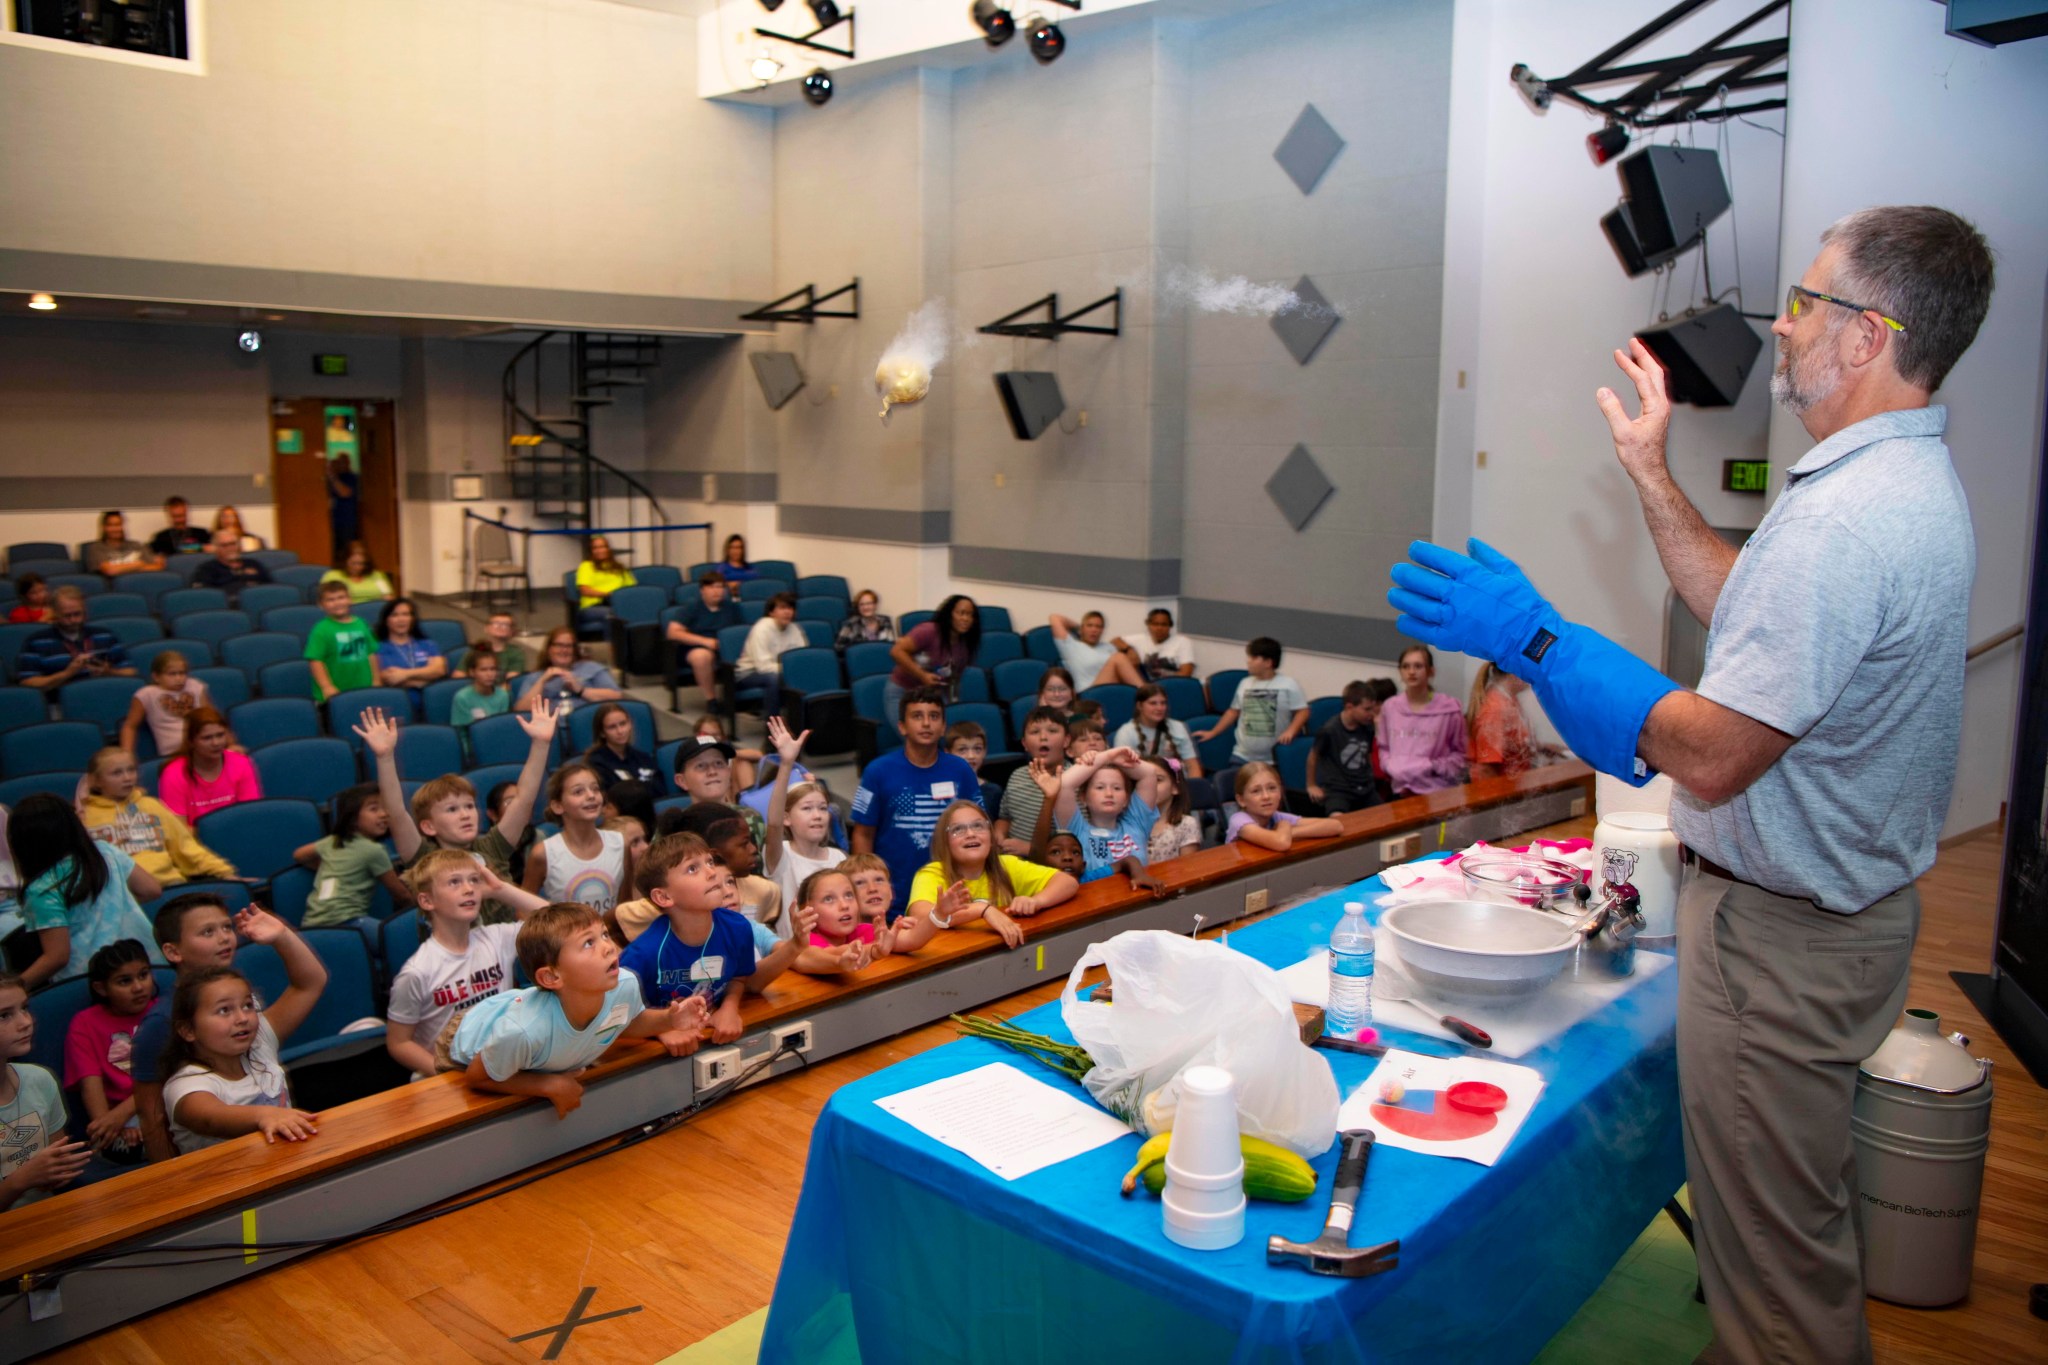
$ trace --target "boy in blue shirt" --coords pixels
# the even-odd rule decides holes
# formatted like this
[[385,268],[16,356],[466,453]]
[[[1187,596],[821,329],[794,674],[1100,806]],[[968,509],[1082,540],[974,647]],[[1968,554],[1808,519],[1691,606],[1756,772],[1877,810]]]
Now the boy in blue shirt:
[[637,977],[620,969],[620,953],[596,911],[578,902],[556,902],[533,914],[520,926],[515,951],[534,986],[485,998],[465,1012],[449,1051],[471,1086],[487,1092],[545,1097],[562,1117],[580,1106],[583,1088],[574,1075],[591,1065],[618,1039],[657,1036],[673,1057],[696,1051],[705,1016],[701,1000],[680,999],[665,1009],[645,1007]]
[[739,1013],[749,977],[756,972],[755,941],[749,919],[722,905],[727,870],[702,839],[692,833],[666,836],[651,847],[636,877],[641,890],[664,916],[636,937],[623,955],[626,967],[647,983],[648,994],[657,1002],[693,1003],[699,1011],[709,1010],[708,1023],[717,1042],[731,1042],[745,1030]]
[[940,752],[939,744],[945,729],[945,692],[929,685],[906,691],[899,706],[899,725],[904,745],[871,761],[861,772],[860,784],[852,804],[852,852],[879,854],[889,869],[892,890],[891,919],[902,912],[915,873],[931,860],[930,844],[940,815],[956,798],[982,803],[981,787],[973,768],[956,755]]

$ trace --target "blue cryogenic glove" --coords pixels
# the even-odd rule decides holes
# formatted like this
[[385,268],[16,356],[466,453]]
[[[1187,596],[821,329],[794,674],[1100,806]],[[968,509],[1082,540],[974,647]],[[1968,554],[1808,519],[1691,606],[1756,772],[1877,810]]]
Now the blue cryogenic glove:
[[1411,564],[1395,564],[1388,602],[1402,613],[1396,624],[1402,632],[1432,645],[1481,657],[1530,683],[1545,711],[1573,751],[1597,770],[1639,786],[1653,775],[1636,755],[1640,732],[1653,705],[1678,685],[1594,630],[1564,621],[1511,560],[1476,538],[1469,541],[1470,558],[1422,540],[1410,544]]

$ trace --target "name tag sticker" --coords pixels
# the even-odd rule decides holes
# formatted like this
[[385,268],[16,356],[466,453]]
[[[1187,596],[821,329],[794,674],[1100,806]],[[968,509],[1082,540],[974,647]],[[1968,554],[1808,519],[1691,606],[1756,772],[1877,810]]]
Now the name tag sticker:
[[628,1022],[628,1014],[627,1007],[622,1003],[613,1006],[606,1016],[602,1028],[606,1030],[621,1028]]
[[950,800],[956,797],[956,785],[951,782],[939,782],[933,784],[930,790],[933,798],[941,800]]
[[338,878],[328,876],[320,881],[319,897],[324,901],[331,900],[335,897]]
[[721,955],[707,955],[699,958],[690,968],[690,980],[695,981],[717,981],[724,977],[725,958]]

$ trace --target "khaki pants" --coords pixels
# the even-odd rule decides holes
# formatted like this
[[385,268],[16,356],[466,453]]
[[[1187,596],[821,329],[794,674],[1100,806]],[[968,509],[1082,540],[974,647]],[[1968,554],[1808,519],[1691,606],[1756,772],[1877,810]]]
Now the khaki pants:
[[1919,913],[1918,892],[1911,885],[1854,915],[1841,915],[1749,885],[1702,876],[1682,895],[1679,915],[1680,999],[1677,1042],[1687,1171],[1696,1222],[1698,1263],[1716,1339],[1700,1359],[1729,1362],[1863,1362],[1872,1359],[1864,1303],[1850,1116],[1858,1064],[1880,1046],[1903,1007]]

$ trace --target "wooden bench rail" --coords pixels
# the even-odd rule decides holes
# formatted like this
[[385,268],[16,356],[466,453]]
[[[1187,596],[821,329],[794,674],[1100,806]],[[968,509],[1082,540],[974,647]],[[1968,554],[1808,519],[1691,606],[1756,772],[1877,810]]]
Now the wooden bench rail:
[[[0,1277],[8,1280],[227,1209],[248,1205],[284,1188],[332,1175],[346,1167],[489,1120],[538,1101],[474,1092],[456,1075],[445,1073],[323,1111],[318,1136],[306,1142],[268,1145],[255,1134],[1,1214]],[[1426,834],[1460,815],[1541,795],[1582,788],[1590,805],[1593,786],[1591,768],[1573,761],[1510,778],[1489,779],[1340,816],[1344,831],[1334,838],[1304,841],[1283,854],[1236,843],[1183,855],[1152,869],[1172,898],[1419,829]],[[919,954],[887,957],[848,982],[786,973],[763,995],[744,1002],[748,1038],[772,1024],[942,969],[1008,952],[993,932],[969,930],[940,935]],[[1027,943],[1085,924],[1158,904],[1119,876],[1089,884],[1071,901],[1023,921]],[[652,1041],[621,1044],[583,1075],[586,1083],[672,1060]]]

